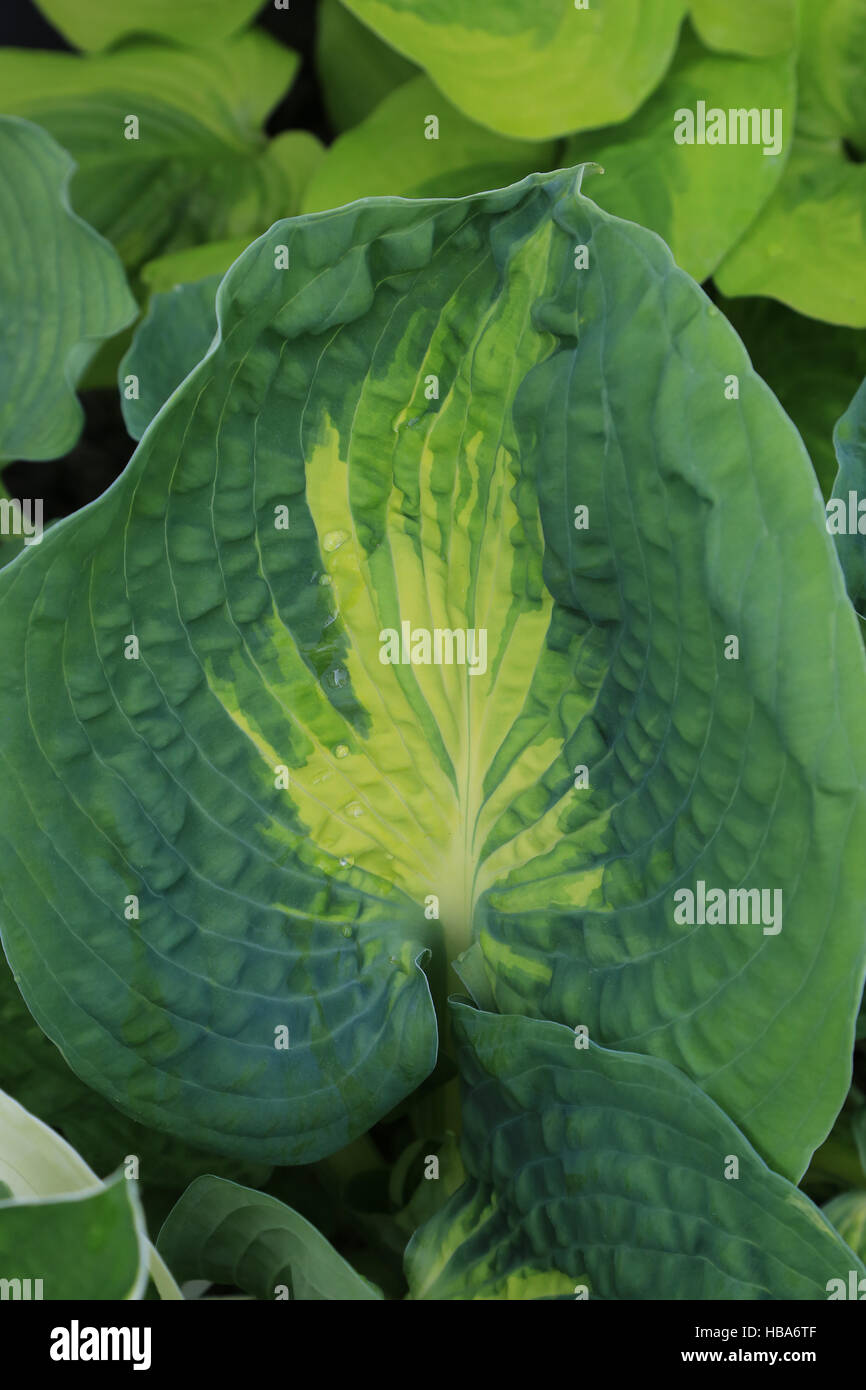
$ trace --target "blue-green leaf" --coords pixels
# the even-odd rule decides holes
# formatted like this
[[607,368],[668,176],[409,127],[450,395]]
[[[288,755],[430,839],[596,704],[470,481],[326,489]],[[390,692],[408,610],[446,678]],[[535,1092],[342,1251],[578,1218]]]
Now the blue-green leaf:
[[118,378],[124,420],[131,436],[139,440],[154,415],[205,354],[216,333],[215,293],[222,277],[218,274],[191,283],[179,285],[171,291],[152,295],[146,316],[138,326],[132,344],[119,365]]
[[833,535],[851,601],[861,617],[866,618],[866,506],[866,380],[865,378],[848,409],[838,422],[833,437],[839,467],[828,509],[828,528]]
[[[217,291],[218,339],[152,422],[124,475],[96,504],[58,526],[0,576],[0,715],[5,731],[0,799],[0,928],[26,1004],[81,1078],[138,1120],[223,1152],[279,1163],[310,1161],[351,1141],[419,1085],[435,1064],[438,1031],[429,989],[441,1004],[455,957],[471,990],[500,1010],[586,1025],[595,1041],[671,1061],[712,1096],[786,1176],[799,1176],[842,1104],[865,968],[866,662],[810,464],[797,432],[751,367],[737,336],[654,234],[605,213],[579,192],[582,170],[566,170],[464,200],[375,199],[277,224],[236,260]],[[731,921],[678,916],[681,899],[709,893],[731,904]]]
[[723,1112],[673,1067],[648,1057],[608,1051],[590,1041],[580,1047],[572,1030],[551,1023],[485,1014],[454,1003],[455,1028],[464,1087],[463,1153],[468,1181],[410,1242],[406,1262],[412,1296],[417,1299],[497,1299],[710,1300],[827,1299],[833,1280],[863,1279],[866,1269],[809,1199],[769,1168]]
[[138,313],[119,261],[111,247],[70,209],[67,188],[75,167],[72,160],[44,131],[22,119],[0,116],[0,356],[0,460],[57,458],[73,447],[84,421],[75,393],[76,384],[103,339],[119,332]]
[[237,1287],[258,1299],[365,1301],[381,1299],[381,1292],[358,1274],[311,1223],[273,1196],[208,1175],[198,1178],[176,1203],[162,1228],[157,1244],[159,1252],[180,1282],[197,1279]]

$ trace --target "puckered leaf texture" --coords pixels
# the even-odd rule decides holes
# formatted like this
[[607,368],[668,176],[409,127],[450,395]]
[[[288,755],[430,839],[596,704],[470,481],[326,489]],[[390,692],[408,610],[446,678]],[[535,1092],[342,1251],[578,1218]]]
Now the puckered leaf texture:
[[[431,1073],[449,960],[485,1006],[587,1027],[597,1043],[669,1061],[710,1094],[772,1164],[796,1178],[841,1106],[863,976],[865,661],[808,458],[792,425],[751,367],[737,336],[655,235],[601,211],[580,192],[581,170],[565,170],[460,201],[371,200],[277,224],[241,255],[218,288],[215,343],[151,424],[126,472],[98,502],[59,526],[0,575],[0,717],[6,730],[0,803],[0,919],[5,947],[28,1006],[79,1076],[137,1119],[231,1154],[279,1163],[312,1161],[365,1130]],[[713,890],[782,900],[776,920],[678,921],[675,893]]]
[[556,1024],[480,1013],[457,1003],[455,1028],[465,1092],[463,1152],[468,1174],[466,1183],[410,1242],[406,1263],[413,1297],[420,1299],[647,1299],[704,1300],[827,1299],[829,1281],[864,1277],[864,1265],[807,1197],[768,1168],[727,1117],[683,1075],[656,1059],[589,1046],[579,1049],[570,1030]]

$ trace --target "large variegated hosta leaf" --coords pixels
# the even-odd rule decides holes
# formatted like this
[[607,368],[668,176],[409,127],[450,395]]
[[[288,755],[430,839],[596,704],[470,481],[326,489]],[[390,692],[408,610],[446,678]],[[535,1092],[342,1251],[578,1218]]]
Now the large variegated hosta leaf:
[[478,123],[517,138],[541,139],[620,121],[631,115],[659,82],[673,54],[680,24],[686,9],[685,0],[595,0],[584,8],[562,0],[475,0],[432,0],[420,6],[415,0],[346,0],[347,7],[390,45],[423,67],[448,100]]
[[414,1299],[756,1299],[827,1299],[830,1280],[864,1276],[866,1269],[810,1200],[767,1166],[726,1115],[679,1072],[656,1059],[589,1046],[577,1048],[573,1032],[554,1023],[485,1014],[456,1003],[455,1031],[465,1091],[463,1149],[468,1181],[410,1242],[405,1263]]
[[[156,43],[131,44],[109,53],[83,56],[0,48],[0,101],[5,111],[24,116],[49,130],[75,158],[78,168],[70,190],[75,209],[113,242],[127,265],[135,266],[162,253],[198,243],[260,233],[277,218],[297,211],[301,184],[312,168],[309,148],[317,142],[306,132],[285,132],[269,143],[260,127],[290,85],[298,68],[298,55],[261,32],[255,31],[202,50],[176,49]],[[296,159],[304,177],[295,174]]]
[[[419,960],[429,946],[433,995],[445,993],[445,966],[475,940],[460,969],[476,995],[500,1008],[588,1026],[595,1041],[666,1058],[698,1081],[785,1173],[799,1174],[841,1105],[864,970],[866,668],[813,475],[796,431],[751,368],[736,335],[654,235],[602,212],[579,193],[580,172],[563,171],[462,201],[374,200],[276,225],[233,264],[218,292],[219,339],[148,428],[127,471],[99,502],[57,527],[0,578],[2,756],[0,870],[3,939],[28,1005],[81,1077],[137,1118],[211,1146],[273,1162],[304,1161],[343,1145],[420,1083],[435,1063],[437,1025]],[[700,885],[783,894],[782,926],[683,924],[674,894]],[[417,661],[396,664],[405,623]]]
[[75,385],[103,339],[119,332],[138,312],[115,251],[69,207],[68,185],[75,166],[67,153],[44,131],[22,119],[0,116],[0,460],[55,458],[72,448],[83,424],[83,413],[75,394]]

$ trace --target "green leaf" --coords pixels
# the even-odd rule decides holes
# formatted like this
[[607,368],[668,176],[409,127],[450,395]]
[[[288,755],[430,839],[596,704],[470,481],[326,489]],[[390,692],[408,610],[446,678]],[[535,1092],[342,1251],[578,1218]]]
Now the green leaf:
[[317,12],[315,60],[324,102],[330,121],[337,132],[345,131],[363,121],[389,93],[418,72],[417,67],[378,38],[337,0],[321,0]]
[[407,1274],[414,1299],[572,1299],[586,1289],[590,1299],[710,1300],[825,1299],[829,1280],[866,1272],[820,1211],[790,1183],[770,1170],[726,1115],[676,1069],[653,1058],[605,1050],[592,1042],[578,1049],[573,1032],[558,1024],[480,1013],[455,1002],[454,1025],[464,1086],[462,1151],[469,1179],[410,1243],[406,1255]]
[[[219,339],[161,411],[113,488],[0,574],[0,725],[0,923],[5,947],[29,1009],[81,1078],[138,1120],[218,1151],[275,1163],[309,1162],[348,1143],[415,1089],[434,1067],[438,1031],[421,960],[441,1001],[451,960],[498,1009],[585,1025],[598,1042],[664,1058],[698,1081],[787,1176],[799,1176],[843,1102],[864,975],[866,662],[810,464],[796,430],[751,368],[736,334],[653,233],[605,213],[578,192],[582,171],[571,169],[463,200],[375,199],[277,224],[236,260],[217,291]],[[676,918],[678,896],[700,886],[747,897],[738,922],[690,926]],[[415,655],[453,659],[401,662],[402,623],[417,631]]]
[[[556,144],[512,140],[491,131],[466,118],[438,93],[428,78],[422,75],[400,86],[386,98],[366,120],[336,140],[307,187],[302,210],[309,212],[335,207],[369,195],[393,194],[416,197],[458,196],[507,185],[536,170],[548,168],[554,160]],[[438,112],[438,138],[425,138],[426,117]]]
[[206,353],[216,333],[215,293],[222,276],[217,274],[190,284],[182,284],[167,293],[156,293],[151,297],[147,314],[138,327],[129,350],[120,363],[118,377],[124,421],[131,436],[138,441],[158,410]]
[[632,114],[660,81],[671,59],[685,8],[684,0],[606,0],[581,11],[561,0],[474,0],[470,8],[459,0],[431,0],[421,8],[412,0],[347,0],[347,7],[385,41],[425,69],[446,98],[473,120],[505,135],[530,139],[543,139],[624,120]]
[[261,6],[261,0],[179,0],[136,0],[132,6],[119,5],[116,0],[36,0],[37,5],[55,27],[76,47],[87,50],[105,49],[130,35],[149,34],[196,46],[210,45],[229,37],[251,20]]
[[[137,1124],[110,1105],[100,1094],[84,1085],[70,1069],[58,1048],[42,1033],[28,1013],[5,961],[0,953],[0,1087],[37,1119],[60,1133],[83,1161],[81,1169],[88,1187],[96,1181],[96,1173],[109,1174],[133,1156],[138,1160],[138,1179],[146,1193],[153,1187],[182,1188],[205,1171],[258,1185],[267,1182],[271,1170],[266,1166],[229,1160],[197,1150],[180,1140]],[[51,1191],[63,1191],[68,1178],[60,1176]]]
[[718,0],[691,0],[691,17],[703,42],[713,49],[757,56],[767,56],[789,51],[796,45],[798,37],[798,0],[762,0],[759,6],[751,0],[727,0],[721,5]]
[[[141,1297],[148,1268],[162,1299],[181,1299],[180,1291],[158,1254],[146,1240],[134,1184],[121,1177],[103,1185],[78,1153],[63,1139],[4,1092],[0,1090],[0,1182],[12,1195],[0,1203],[0,1267],[7,1264],[6,1250],[15,1252],[9,1258],[10,1277],[29,1277],[22,1269],[25,1260],[35,1255],[31,1276],[58,1279],[46,1297]],[[101,1275],[85,1258],[85,1247],[91,1239],[100,1255],[112,1260],[112,1292],[90,1295],[69,1291],[76,1266],[67,1263],[70,1252],[81,1261],[81,1277],[98,1281]],[[60,1204],[87,1199],[80,1213],[59,1211]],[[111,1198],[89,1205],[89,1200],[110,1189]],[[26,1216],[14,1218],[10,1213],[20,1208]],[[130,1223],[135,1246],[134,1254],[129,1239]]]
[[828,509],[827,525],[833,536],[851,602],[861,617],[866,618],[866,533],[866,520],[859,509],[866,499],[866,379],[864,379],[848,409],[840,419],[834,432],[833,440],[839,467]]
[[810,454],[824,497],[830,496],[838,468],[832,440],[835,425],[866,374],[866,332],[827,324],[800,315],[773,300],[757,298],[722,300],[720,306],[744,342],[756,371],[764,378],[796,425]]
[[866,165],[851,162],[837,141],[815,141],[795,137],[787,166],[776,191],[739,244],[728,254],[715,278],[725,296],[764,295],[773,297],[803,314],[848,327],[866,327],[866,278],[863,274],[863,247],[866,224]]
[[567,143],[564,158],[568,164],[594,159],[605,173],[589,185],[588,192],[609,211],[652,228],[667,241],[678,263],[698,280],[706,279],[746,230],[777,185],[784,166],[787,146],[779,156],[767,156],[762,143],[714,146],[677,144],[673,138],[677,111],[696,111],[698,100],[722,110],[760,108],[784,111],[781,134],[793,118],[795,99],[793,59],[789,56],[759,60],[709,54],[687,33],[671,70],[659,88],[630,120],[618,126],[577,135]]
[[144,1257],[143,1224],[133,1185],[118,1174],[107,1185],[99,1184],[92,1192],[75,1194],[61,1199],[34,1201],[0,1200],[0,1277],[40,1282],[43,1299],[106,1300],[141,1299],[147,1279],[147,1263]]
[[801,0],[803,36],[799,72],[798,124],[803,132],[818,137],[844,137],[866,154],[866,0]]
[[0,83],[5,109],[40,123],[65,145],[79,165],[70,190],[74,206],[114,244],[126,264],[135,267],[159,254],[203,242],[256,235],[277,218],[295,211],[302,181],[291,172],[293,151],[298,153],[303,171],[309,171],[312,136],[293,133],[268,144],[260,126],[294,79],[299,56],[257,30],[227,42],[202,50],[179,50],[156,44],[135,44],[111,53],[88,56],[0,49]]
[[823,1212],[839,1233],[842,1238],[861,1260],[866,1260],[866,1191],[857,1190],[841,1194],[833,1198],[823,1206]]
[[0,346],[0,460],[57,458],[73,448],[83,425],[83,413],[75,395],[75,385],[103,339],[119,332],[138,313],[119,261],[111,247],[71,210],[66,191],[74,168],[71,158],[43,131],[21,119],[0,117],[0,321],[4,325]]
[[382,1299],[381,1292],[356,1272],[312,1224],[273,1196],[208,1175],[197,1179],[175,1205],[162,1228],[157,1243],[159,1252],[182,1283],[195,1278],[236,1287],[262,1301],[283,1297],[302,1300],[365,1301]]
[[204,244],[181,251],[169,253],[150,261],[142,268],[141,279],[152,293],[162,293],[215,275],[221,278],[250,242],[246,237]]

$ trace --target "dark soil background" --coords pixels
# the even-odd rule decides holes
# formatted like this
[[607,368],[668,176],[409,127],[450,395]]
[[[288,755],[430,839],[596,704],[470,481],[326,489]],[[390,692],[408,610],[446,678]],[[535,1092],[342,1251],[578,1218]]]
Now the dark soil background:
[[[78,392],[86,414],[84,430],[75,448],[61,459],[44,462],[14,462],[3,468],[2,481],[12,497],[42,497],[45,523],[69,515],[102,494],[125,467],[134,448],[123,421],[117,389],[101,389]],[[289,11],[275,10],[272,4],[264,4],[255,22],[301,55],[303,64],[292,88],[266,124],[271,135],[288,129],[307,128],[327,143],[333,138],[318,87],[313,60],[317,9],[315,0],[294,0]],[[0,46],[75,51],[29,0],[0,0]]]

